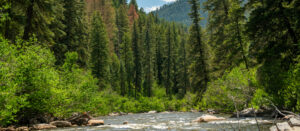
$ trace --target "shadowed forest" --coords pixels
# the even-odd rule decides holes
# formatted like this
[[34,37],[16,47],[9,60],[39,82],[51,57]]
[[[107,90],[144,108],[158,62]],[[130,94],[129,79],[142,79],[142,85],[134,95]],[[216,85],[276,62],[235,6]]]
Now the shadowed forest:
[[[74,112],[88,112],[94,116],[107,115],[112,112],[139,113],[154,110],[159,112],[166,111],[189,111],[193,110],[204,111],[211,109],[225,113],[233,113],[247,108],[264,109],[273,109],[274,105],[280,110],[286,110],[299,113],[300,107],[300,0],[205,0],[200,3],[198,0],[188,0],[190,8],[189,15],[190,25],[167,21],[159,17],[158,11],[147,13],[137,5],[136,0],[127,1],[123,0],[0,0],[0,126],[4,127],[14,124],[22,125],[31,124],[37,116],[49,115],[61,119],[70,117]],[[201,26],[202,12],[205,12],[207,23]],[[165,11],[167,6],[162,7]]]

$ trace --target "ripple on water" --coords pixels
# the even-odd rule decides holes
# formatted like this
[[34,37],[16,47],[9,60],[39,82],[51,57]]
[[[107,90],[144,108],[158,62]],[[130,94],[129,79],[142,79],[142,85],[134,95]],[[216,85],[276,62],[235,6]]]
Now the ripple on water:
[[[182,113],[170,112],[172,113],[167,113],[145,114],[144,113],[138,114],[134,114],[122,116],[108,116],[98,118],[102,119],[106,122],[104,126],[90,127],[76,127],[59,129],[53,130],[56,131],[96,131],[100,130],[107,131],[142,131],[163,130],[180,131],[184,131],[189,130],[187,131],[216,130],[220,130],[233,131],[237,129],[239,124],[242,130],[246,130],[253,131],[257,130],[255,119],[251,118],[245,118],[238,121],[237,119],[224,116],[221,117],[227,117],[227,120],[204,123],[196,123],[191,121],[202,115],[203,114],[199,112],[195,113],[186,112],[188,113]],[[262,129],[261,131],[267,131],[270,126],[264,123],[270,122],[267,120],[261,118],[258,120]],[[123,125],[122,123],[127,120],[129,124]]]

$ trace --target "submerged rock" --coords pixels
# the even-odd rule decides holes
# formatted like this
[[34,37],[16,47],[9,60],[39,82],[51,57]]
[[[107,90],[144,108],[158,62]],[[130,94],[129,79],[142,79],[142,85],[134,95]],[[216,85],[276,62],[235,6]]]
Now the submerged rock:
[[88,123],[89,126],[95,126],[104,125],[104,121],[102,120],[89,120]]
[[58,127],[48,124],[35,124],[34,126],[33,124],[33,129],[38,130],[51,129],[56,128]]
[[58,127],[71,127],[72,126],[71,122],[65,121],[52,121],[54,122],[50,122],[50,124],[55,126]]
[[127,125],[128,123],[128,121],[126,121],[122,123],[124,124],[122,125]]
[[224,120],[226,119],[222,117],[218,117],[210,115],[201,115],[203,116],[199,117],[195,120],[192,121],[195,122],[204,122],[217,121]]

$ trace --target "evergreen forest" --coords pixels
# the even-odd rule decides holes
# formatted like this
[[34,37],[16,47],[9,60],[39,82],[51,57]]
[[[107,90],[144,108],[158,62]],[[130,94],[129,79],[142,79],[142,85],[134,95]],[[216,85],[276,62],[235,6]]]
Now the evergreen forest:
[[[204,111],[210,109],[225,113],[231,113],[248,108],[263,109],[276,107],[280,110],[288,110],[296,113],[300,113],[300,0],[202,0],[186,0],[189,4],[186,21],[191,21],[188,25],[174,22],[160,18],[157,12],[146,13],[134,0],[129,1],[125,0],[0,0],[0,126],[5,127],[11,125],[25,125],[30,123],[33,117],[46,114],[60,118],[68,118],[75,112],[88,112],[94,116],[108,115],[113,112],[138,113],[152,111],[180,111],[184,112],[193,110]],[[206,17],[204,24],[202,17]],[[177,4],[185,1],[179,0]]]

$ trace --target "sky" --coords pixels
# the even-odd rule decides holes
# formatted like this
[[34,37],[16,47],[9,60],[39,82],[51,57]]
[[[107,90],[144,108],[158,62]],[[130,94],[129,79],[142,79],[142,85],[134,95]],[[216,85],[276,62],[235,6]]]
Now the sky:
[[[177,0],[137,0],[138,6],[144,8],[144,9],[147,13],[155,10],[161,6],[168,3],[176,1]],[[129,1],[131,0],[127,0]]]

